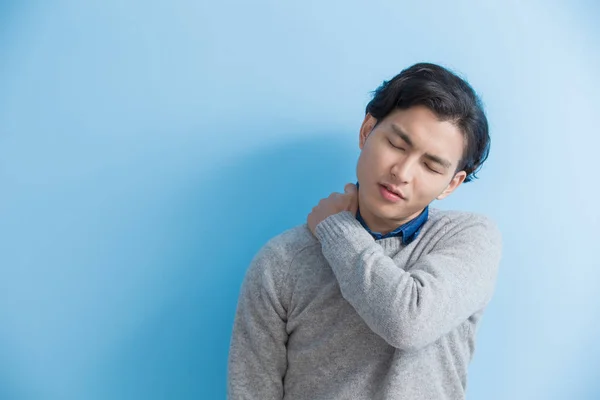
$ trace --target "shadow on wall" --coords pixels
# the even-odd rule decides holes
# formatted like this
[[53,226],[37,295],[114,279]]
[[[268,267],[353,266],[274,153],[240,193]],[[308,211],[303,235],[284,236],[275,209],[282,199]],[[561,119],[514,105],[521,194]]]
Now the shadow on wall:
[[[17,387],[12,380],[8,377],[13,375],[10,371],[6,371],[0,370],[0,399],[21,399],[30,398],[29,394],[26,395],[21,387]],[[8,362],[4,359],[2,364],[8,364]]]
[[178,241],[176,256],[165,256],[161,263],[168,264],[177,272],[161,285],[172,285],[171,294],[161,309],[150,310],[148,318],[100,363],[96,372],[93,393],[100,398],[123,399],[141,398],[152,399],[225,398],[227,360],[231,331],[240,287],[246,270],[253,256],[270,238],[296,225],[305,223],[307,215],[320,199],[334,191],[343,192],[343,185],[355,179],[355,168],[359,150],[356,142],[356,157],[352,156],[353,137],[336,141],[336,136],[322,135],[302,141],[291,142],[279,147],[266,148],[262,152],[248,155],[225,166],[214,166],[203,180],[189,184],[190,192],[181,194],[183,201],[177,206],[175,229],[168,240]]
[[36,388],[32,386],[30,381],[25,381],[22,377],[26,375],[22,369],[23,364],[14,350],[12,346],[6,344],[10,342],[5,336],[6,327],[0,331],[0,399],[12,399],[16,400],[27,399],[33,399],[40,396],[36,392]]

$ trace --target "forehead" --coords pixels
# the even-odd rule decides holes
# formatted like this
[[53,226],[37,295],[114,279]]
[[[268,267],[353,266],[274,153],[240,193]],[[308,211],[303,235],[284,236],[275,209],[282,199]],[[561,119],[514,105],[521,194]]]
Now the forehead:
[[415,106],[404,110],[398,109],[389,114],[380,124],[384,131],[393,135],[408,137],[412,146],[416,150],[420,150],[438,156],[446,158],[456,165],[461,158],[465,143],[464,135],[459,128],[450,121],[440,121],[436,114],[424,106]]

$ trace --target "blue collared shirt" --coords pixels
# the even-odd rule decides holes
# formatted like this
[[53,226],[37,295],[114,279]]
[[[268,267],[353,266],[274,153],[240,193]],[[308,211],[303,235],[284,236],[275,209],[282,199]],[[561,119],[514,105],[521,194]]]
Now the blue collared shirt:
[[[401,236],[403,244],[406,245],[413,241],[418,235],[428,218],[428,206],[426,206],[420,215],[400,226],[391,232],[384,235],[378,232],[371,231],[360,214],[360,210],[358,207],[356,218],[368,232],[372,235],[375,240],[383,239],[388,237]],[[359,184],[357,181],[356,184],[358,190]]]

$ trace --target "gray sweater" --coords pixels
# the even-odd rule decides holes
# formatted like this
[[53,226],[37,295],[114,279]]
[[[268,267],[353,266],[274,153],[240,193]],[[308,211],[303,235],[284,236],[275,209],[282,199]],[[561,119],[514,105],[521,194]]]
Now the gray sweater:
[[501,235],[495,224],[481,214],[430,208],[429,218],[418,237],[408,245],[403,245],[400,236],[375,240],[348,210],[332,215],[316,226],[316,238],[305,224],[294,227],[269,240],[253,258],[243,282],[236,312],[228,360],[228,399],[276,400],[296,400],[355,399],[456,400],[465,398],[468,365],[473,356],[477,324],[492,296],[501,255]]

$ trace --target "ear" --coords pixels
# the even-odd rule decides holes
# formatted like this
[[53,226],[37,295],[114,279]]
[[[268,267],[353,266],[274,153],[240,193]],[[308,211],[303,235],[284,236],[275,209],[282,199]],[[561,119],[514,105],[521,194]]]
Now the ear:
[[467,175],[465,171],[461,171],[457,173],[456,173],[446,188],[441,194],[436,197],[437,200],[441,200],[448,196],[462,183],[463,183]]
[[362,124],[360,129],[359,142],[359,148],[362,150],[367,139],[369,135],[374,128],[377,122],[377,119],[373,117],[370,113],[367,113]]

